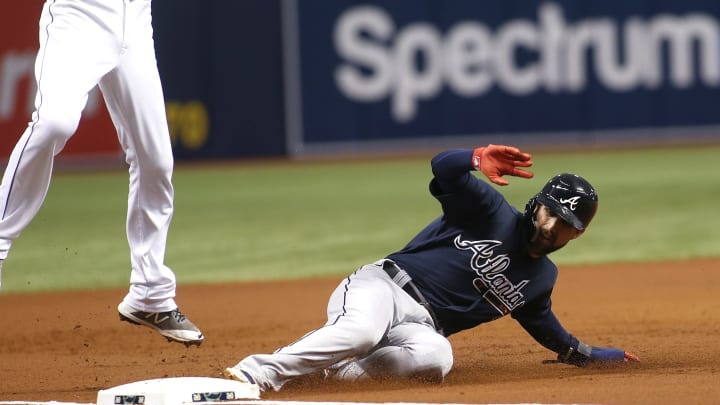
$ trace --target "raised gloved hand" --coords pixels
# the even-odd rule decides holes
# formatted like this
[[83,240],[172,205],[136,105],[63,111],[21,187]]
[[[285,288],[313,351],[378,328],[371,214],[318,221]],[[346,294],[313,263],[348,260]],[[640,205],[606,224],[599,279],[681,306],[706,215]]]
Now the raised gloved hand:
[[526,178],[532,178],[534,173],[516,167],[529,167],[533,164],[530,154],[522,152],[517,148],[509,146],[491,144],[485,147],[479,147],[474,150],[472,158],[472,164],[475,170],[482,171],[485,176],[492,182],[501,186],[508,185],[508,181],[502,178],[503,175],[508,175]]

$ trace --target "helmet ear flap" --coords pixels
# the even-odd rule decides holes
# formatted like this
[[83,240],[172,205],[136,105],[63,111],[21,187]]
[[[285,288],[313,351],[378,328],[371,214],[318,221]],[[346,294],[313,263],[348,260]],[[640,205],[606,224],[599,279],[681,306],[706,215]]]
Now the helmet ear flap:
[[538,194],[529,199],[525,207],[524,216],[530,218],[532,218],[533,215],[538,202],[537,201]]
[[536,231],[535,219],[534,216],[536,208],[538,203],[537,199],[538,195],[535,195],[527,202],[523,216],[525,224],[526,229],[528,233],[528,239],[532,238]]

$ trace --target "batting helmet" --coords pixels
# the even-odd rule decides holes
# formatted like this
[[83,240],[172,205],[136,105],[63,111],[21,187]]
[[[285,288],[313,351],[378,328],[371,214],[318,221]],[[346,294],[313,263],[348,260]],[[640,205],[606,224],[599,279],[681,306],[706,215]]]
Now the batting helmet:
[[531,199],[530,208],[534,211],[535,201],[547,206],[549,210],[558,216],[578,230],[583,230],[587,227],[597,211],[598,203],[598,195],[590,183],[579,175],[564,173],[555,176],[549,180],[538,194]]

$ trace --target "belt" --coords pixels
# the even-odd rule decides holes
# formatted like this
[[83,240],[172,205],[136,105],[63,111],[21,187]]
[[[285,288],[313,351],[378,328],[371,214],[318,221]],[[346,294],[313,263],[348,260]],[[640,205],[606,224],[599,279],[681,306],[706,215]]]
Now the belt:
[[445,335],[431,306],[419,290],[406,271],[402,269],[393,261],[389,259],[385,259],[382,264],[383,269],[393,281],[397,285],[419,304],[427,310],[434,324],[435,328],[440,334]]

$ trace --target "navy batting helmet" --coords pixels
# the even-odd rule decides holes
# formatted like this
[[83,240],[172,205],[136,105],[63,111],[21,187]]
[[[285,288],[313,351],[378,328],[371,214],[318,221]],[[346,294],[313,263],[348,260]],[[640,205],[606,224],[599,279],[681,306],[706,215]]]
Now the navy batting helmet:
[[533,199],[549,208],[548,209],[578,230],[583,230],[587,227],[597,211],[598,203],[598,195],[590,183],[579,175],[564,173],[551,178],[542,189]]

